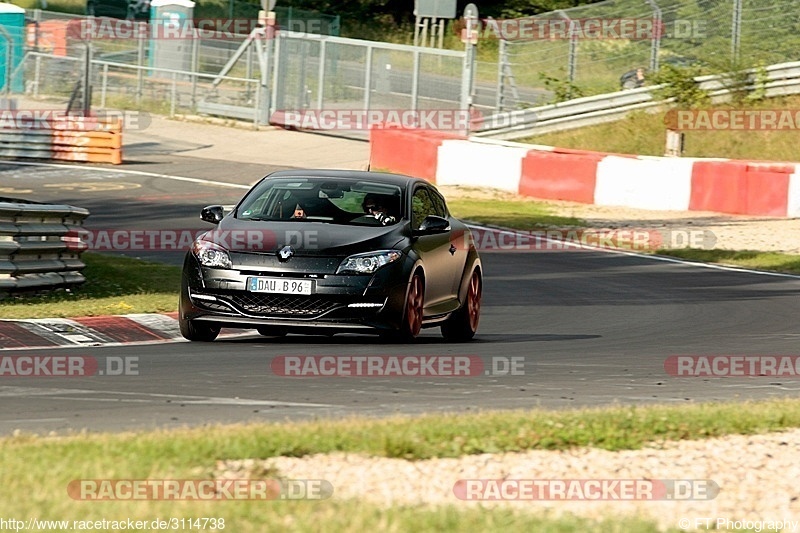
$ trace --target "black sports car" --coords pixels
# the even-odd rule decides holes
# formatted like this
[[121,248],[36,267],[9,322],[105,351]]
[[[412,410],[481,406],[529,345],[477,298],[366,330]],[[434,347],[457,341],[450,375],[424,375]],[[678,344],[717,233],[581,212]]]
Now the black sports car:
[[291,332],[332,334],[349,331],[381,334],[387,337],[412,340],[422,328],[440,326],[446,340],[470,341],[478,328],[482,288],[482,266],[468,227],[450,215],[443,196],[427,181],[406,176],[372,172],[323,170],[276,171],[259,181],[225,217],[221,205],[204,207],[200,218],[218,225],[195,241],[185,257],[179,311],[180,332],[191,341],[213,341],[222,327],[257,329],[264,336],[279,336]]

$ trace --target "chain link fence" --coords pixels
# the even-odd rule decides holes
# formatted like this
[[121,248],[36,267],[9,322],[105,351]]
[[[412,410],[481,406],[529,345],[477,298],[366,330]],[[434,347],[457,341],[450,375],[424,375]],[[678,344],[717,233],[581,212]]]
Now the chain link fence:
[[90,39],[83,31],[90,22],[88,18],[36,11],[30,17],[36,22],[29,27],[27,51],[23,64],[26,92],[36,97],[50,96],[69,97],[83,77],[86,47],[91,46],[92,66],[90,78],[94,106],[144,110],[172,115],[178,113],[206,113],[264,123],[275,111],[299,111],[311,109],[349,109],[358,111],[375,109],[418,110],[443,108],[460,109],[464,52],[434,49],[284,31],[268,37],[228,33],[221,35],[189,29],[177,38],[154,38],[144,22],[94,19]]
[[[508,38],[497,62],[508,65],[512,78],[504,80],[484,67],[484,79],[497,79],[499,94],[509,94],[509,88],[529,94],[561,86],[567,96],[604,94],[626,88],[625,81],[633,79],[639,68],[646,78],[666,64],[678,67],[694,67],[702,74],[722,73],[737,68],[772,64],[800,59],[800,16],[797,0],[669,0],[608,0],[603,2],[538,15],[527,20],[533,28],[550,28],[529,38]],[[642,30],[629,37],[614,38],[614,29],[597,39],[585,31],[594,24],[618,22],[617,33],[624,23],[646,29],[650,23],[653,31]],[[523,97],[507,98],[506,109],[528,107],[545,102]],[[553,31],[553,26],[566,29],[561,33]]]

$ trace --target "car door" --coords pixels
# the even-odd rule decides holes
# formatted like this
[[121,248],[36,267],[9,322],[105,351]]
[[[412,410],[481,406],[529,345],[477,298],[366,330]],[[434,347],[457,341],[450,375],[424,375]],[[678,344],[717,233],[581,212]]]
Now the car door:
[[448,248],[451,257],[449,261],[449,270],[451,274],[450,287],[450,293],[453,298],[458,298],[458,293],[469,250],[469,239],[464,235],[467,230],[458,220],[452,218],[447,208],[444,198],[435,189],[431,189],[431,194],[436,214],[450,221],[452,230],[449,233],[449,240],[451,244]]
[[[452,298],[452,256],[450,250],[450,231],[442,233],[427,235],[421,235],[417,237],[414,247],[420,256],[424,265],[426,278],[425,289],[425,305],[426,309]],[[414,190],[411,201],[412,205],[411,221],[413,231],[419,228],[426,216],[438,214],[434,203],[432,191],[425,185],[418,185]]]

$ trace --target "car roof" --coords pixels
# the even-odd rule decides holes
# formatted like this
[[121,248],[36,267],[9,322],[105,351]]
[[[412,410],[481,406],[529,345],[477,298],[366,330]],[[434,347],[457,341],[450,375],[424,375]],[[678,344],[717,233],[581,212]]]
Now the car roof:
[[430,183],[422,179],[399,174],[366,171],[348,170],[316,169],[297,169],[295,170],[285,170],[273,172],[266,176],[267,178],[288,177],[296,178],[301,177],[317,178],[315,177],[334,178],[346,178],[364,180],[368,180],[395,185],[401,187],[406,187],[415,182],[430,184]]

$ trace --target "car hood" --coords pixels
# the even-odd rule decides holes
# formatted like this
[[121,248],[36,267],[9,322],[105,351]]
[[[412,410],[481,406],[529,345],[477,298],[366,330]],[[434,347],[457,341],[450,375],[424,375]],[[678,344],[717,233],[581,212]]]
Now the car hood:
[[358,226],[308,222],[281,222],[247,221],[226,217],[218,224],[217,228],[205,234],[204,239],[213,241],[234,253],[268,254],[273,255],[286,246],[291,246],[296,256],[334,256],[338,257],[380,249],[392,249],[403,237],[404,222],[389,226]]

